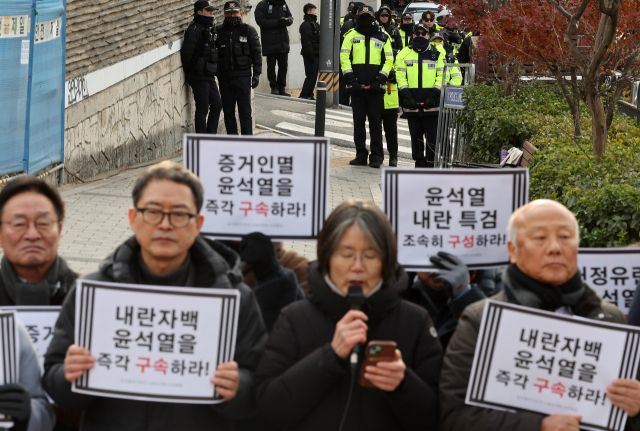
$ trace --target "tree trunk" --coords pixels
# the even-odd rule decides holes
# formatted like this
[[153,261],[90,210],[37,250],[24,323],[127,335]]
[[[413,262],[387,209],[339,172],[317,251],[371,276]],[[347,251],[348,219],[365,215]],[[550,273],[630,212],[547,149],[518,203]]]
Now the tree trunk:
[[606,116],[603,102],[594,82],[585,82],[586,97],[586,101],[590,109],[592,116],[593,148],[593,155],[598,157],[598,161],[600,161],[600,157],[605,154],[607,139],[607,135]]

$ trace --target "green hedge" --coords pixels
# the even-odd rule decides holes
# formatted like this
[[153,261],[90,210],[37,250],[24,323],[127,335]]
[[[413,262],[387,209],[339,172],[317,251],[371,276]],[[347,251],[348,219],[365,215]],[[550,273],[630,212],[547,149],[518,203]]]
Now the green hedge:
[[610,129],[606,153],[599,165],[591,153],[591,121],[588,109],[581,105],[583,138],[578,144],[573,140],[573,121],[564,97],[557,91],[525,87],[519,89],[514,96],[501,97],[501,88],[497,86],[478,85],[466,91],[466,106],[459,118],[468,126],[469,154],[472,161],[497,163],[501,147],[519,146],[523,139],[529,139],[538,149],[530,169],[530,199],[549,198],[561,202],[575,213],[581,228],[581,247],[603,247],[622,246],[640,241],[640,128],[627,117],[617,113]]

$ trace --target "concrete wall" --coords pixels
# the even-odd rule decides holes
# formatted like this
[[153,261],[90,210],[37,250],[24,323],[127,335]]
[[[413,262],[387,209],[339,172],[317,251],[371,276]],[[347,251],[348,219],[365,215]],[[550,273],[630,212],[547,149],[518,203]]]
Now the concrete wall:
[[[179,52],[156,63],[133,76],[66,108],[65,141],[65,164],[67,169],[83,180],[105,172],[119,169],[173,154],[182,150],[182,134],[193,130],[194,104],[189,87],[185,80]],[[75,178],[65,172],[65,182],[75,182]]]

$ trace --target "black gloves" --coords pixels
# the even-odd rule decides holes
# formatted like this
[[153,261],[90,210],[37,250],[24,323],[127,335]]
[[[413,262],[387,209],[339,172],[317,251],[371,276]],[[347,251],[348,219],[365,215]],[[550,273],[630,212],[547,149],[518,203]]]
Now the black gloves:
[[251,85],[252,89],[255,89],[259,84],[259,75],[254,74],[252,78]]
[[425,100],[423,108],[426,110],[437,107],[439,105],[436,103],[436,99],[434,97],[430,96]]
[[385,85],[387,81],[387,77],[386,76],[382,74],[378,74],[375,79],[379,84],[383,86]]
[[455,256],[445,252],[440,251],[436,256],[431,256],[430,260],[439,270],[431,273],[431,279],[435,282],[443,283],[448,296],[452,299],[454,299],[469,286],[470,278],[468,267]]
[[394,84],[397,84],[396,75],[396,74],[395,70],[392,69],[388,77],[388,81]]
[[240,244],[239,249],[241,260],[250,264],[258,282],[261,282],[277,271],[280,265],[277,259],[275,249],[270,239],[265,235],[259,232],[254,232],[244,236]]
[[362,94],[364,90],[364,86],[358,82],[357,81],[351,84],[351,90],[350,90],[352,95],[358,95]]
[[411,91],[407,91],[403,94],[402,99],[402,106],[407,109],[414,110],[418,108],[417,102],[413,95],[409,92]]
[[280,27],[284,27],[289,26],[293,23],[293,18],[291,17],[281,17],[278,22],[278,26]]
[[364,89],[363,87],[352,74],[348,74],[350,75],[346,78],[346,84],[351,87],[350,91],[352,95],[357,95],[362,94],[362,93]]
[[29,419],[31,411],[31,397],[27,389],[22,385],[18,383],[13,383],[0,386],[0,413],[7,415],[17,422],[24,422]]
[[386,91],[386,85],[384,84],[380,84],[377,80],[370,84],[370,88],[369,91],[373,94],[384,94]]

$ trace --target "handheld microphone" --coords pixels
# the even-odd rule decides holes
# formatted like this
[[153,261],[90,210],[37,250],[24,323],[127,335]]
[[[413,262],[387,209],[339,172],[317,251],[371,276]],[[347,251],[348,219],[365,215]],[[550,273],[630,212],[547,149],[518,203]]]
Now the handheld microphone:
[[[350,306],[350,310],[361,310],[365,299],[361,286],[357,285],[349,286],[347,296],[347,302]],[[358,361],[358,355],[360,351],[360,344],[356,344],[352,349],[350,356],[350,363],[352,366],[356,366]]]

